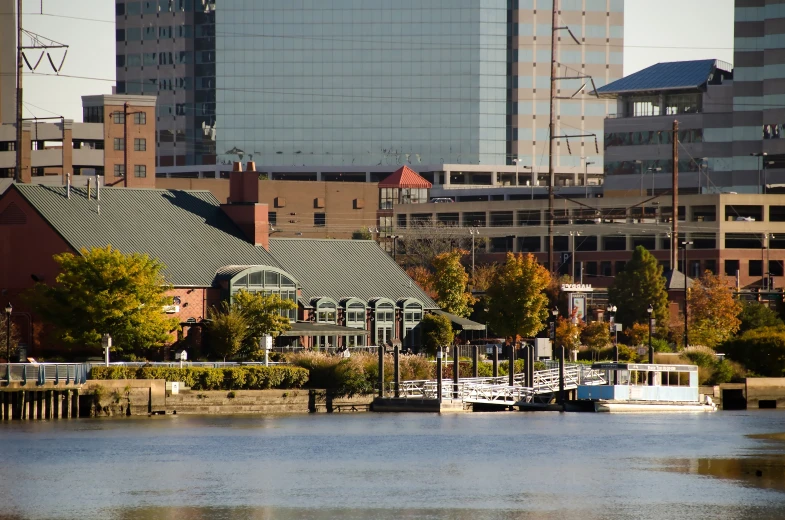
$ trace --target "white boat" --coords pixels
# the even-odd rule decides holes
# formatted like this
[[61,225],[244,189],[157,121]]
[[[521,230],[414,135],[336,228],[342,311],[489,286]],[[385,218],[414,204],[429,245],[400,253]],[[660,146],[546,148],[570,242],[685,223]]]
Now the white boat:
[[718,408],[709,395],[703,396],[699,393],[698,376],[698,367],[693,365],[636,364],[629,363],[595,363],[591,368],[605,375],[598,379],[605,383],[590,385],[579,385],[577,389],[577,401],[573,401],[568,408],[578,411],[589,411],[613,413],[695,412],[714,411]]

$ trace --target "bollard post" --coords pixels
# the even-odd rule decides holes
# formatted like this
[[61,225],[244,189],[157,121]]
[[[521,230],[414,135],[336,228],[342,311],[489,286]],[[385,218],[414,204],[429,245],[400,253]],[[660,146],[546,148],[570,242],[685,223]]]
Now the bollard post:
[[494,345],[492,348],[493,362],[493,375],[494,379],[499,377],[498,371],[499,359],[499,349],[498,345]]
[[458,345],[454,345],[453,348],[453,398],[456,399],[458,398],[459,370],[459,349]]
[[508,379],[510,387],[514,386],[515,362],[515,355],[514,344],[510,344],[508,351]]
[[378,357],[379,389],[379,397],[384,399],[384,344],[378,346]]
[[562,345],[559,349],[559,403],[563,408],[565,403],[564,394],[564,388],[565,384],[564,377],[565,351],[565,349]]
[[527,344],[522,347],[522,354],[524,361],[524,365],[523,380],[522,385],[525,387],[532,387],[531,381],[529,377],[529,361],[528,350],[529,348]]
[[[619,362],[619,356],[618,345],[614,343],[613,349],[614,363],[618,364]],[[614,370],[613,373],[613,385],[618,385],[618,370]]]
[[472,345],[473,368],[473,377],[478,379],[478,375],[479,369],[478,370],[479,359],[479,345]]
[[439,347],[436,354],[437,358],[437,398],[440,404],[442,401],[442,360],[443,354],[442,349],[443,348]]
[[393,355],[394,357],[394,394],[395,398],[400,398],[400,368],[399,364],[400,360],[400,347],[396,344],[394,347]]

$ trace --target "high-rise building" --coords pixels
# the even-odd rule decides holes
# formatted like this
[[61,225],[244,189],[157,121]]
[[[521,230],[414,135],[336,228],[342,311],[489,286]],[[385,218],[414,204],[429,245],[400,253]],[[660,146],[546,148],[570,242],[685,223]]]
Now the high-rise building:
[[[258,166],[296,167],[345,166],[348,170],[405,164],[438,172],[440,164],[512,165],[515,158],[525,174],[547,173],[552,17],[552,0],[257,0],[197,0],[117,1],[117,93],[158,94],[158,172],[184,165],[227,164],[237,160],[254,160]],[[601,165],[603,122],[609,101],[592,98],[593,83],[599,87],[622,76],[624,0],[561,0],[558,21],[558,43],[556,58],[558,82],[556,110],[559,115],[555,136],[584,136],[558,140],[556,163],[559,172],[572,176],[584,172],[585,162]]]

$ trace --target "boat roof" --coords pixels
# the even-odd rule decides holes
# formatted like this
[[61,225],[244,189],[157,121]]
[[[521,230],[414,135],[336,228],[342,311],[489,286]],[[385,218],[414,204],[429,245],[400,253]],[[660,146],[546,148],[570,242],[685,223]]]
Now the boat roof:
[[647,371],[670,372],[689,372],[698,371],[698,367],[695,365],[658,364],[645,364],[604,362],[606,363],[593,363],[591,369],[616,370]]

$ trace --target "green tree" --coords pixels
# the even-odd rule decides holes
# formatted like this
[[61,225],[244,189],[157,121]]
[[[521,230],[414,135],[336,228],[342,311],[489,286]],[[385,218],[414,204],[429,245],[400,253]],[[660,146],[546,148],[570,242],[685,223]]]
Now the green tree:
[[288,318],[282,315],[280,311],[296,309],[296,303],[291,300],[282,299],[278,294],[273,293],[268,295],[240,290],[232,297],[239,311],[248,323],[248,333],[238,353],[242,359],[261,359],[265,353],[260,347],[260,339],[265,335],[278,336],[281,332],[292,329]]
[[423,317],[421,323],[424,346],[429,354],[434,354],[439,347],[451,345],[454,339],[454,333],[451,322],[446,316],[432,314],[428,314]]
[[653,314],[660,327],[668,323],[668,299],[662,267],[651,253],[642,246],[638,246],[634,251],[632,258],[625,266],[625,270],[617,275],[613,284],[609,289],[609,302],[617,307],[616,322],[630,327],[633,323],[647,323],[649,318],[647,310],[650,304],[654,310]]
[[437,302],[442,310],[460,316],[467,317],[471,312],[471,306],[475,300],[467,289],[469,277],[461,262],[461,258],[466,252],[462,250],[455,250],[435,256],[433,262],[434,269],[433,288],[437,295]]
[[581,338],[583,342],[592,352],[592,359],[597,359],[597,355],[599,351],[607,347],[610,343],[610,335],[609,324],[606,322],[595,321],[588,324],[582,331]]
[[238,304],[224,301],[219,308],[212,307],[208,312],[208,332],[211,352],[215,355],[224,359],[232,358],[239,353],[249,334],[249,323]]
[[748,302],[743,304],[739,315],[740,323],[739,332],[744,332],[755,329],[767,327],[777,327],[785,325],[776,312],[765,305],[757,302]]
[[688,300],[689,337],[692,344],[714,347],[734,335],[739,329],[741,322],[738,317],[742,309],[738,301],[734,298],[730,288],[720,277],[708,271],[689,289]]
[[113,338],[113,350],[142,355],[151,348],[160,347],[172,339],[171,335],[178,327],[178,320],[163,313],[163,307],[172,302],[166,293],[172,287],[165,283],[162,273],[163,264],[145,254],[124,254],[108,245],[104,248],[82,249],[79,255],[64,253],[53,255],[60,269],[53,286],[37,283],[28,294],[30,304],[46,323],[51,326],[56,337],[68,345],[100,348],[102,334],[108,333]]
[[352,232],[351,238],[354,240],[372,240],[373,236],[371,232],[367,229],[359,229]]
[[741,363],[747,368],[760,376],[769,377],[785,377],[785,329],[779,328],[765,328],[750,330],[722,344],[717,350],[726,353],[727,358]]
[[581,343],[581,334],[583,327],[583,322],[580,321],[571,317],[567,318],[559,316],[555,332],[556,336],[556,346],[564,346],[567,352],[579,350],[578,349]]
[[548,315],[548,298],[544,291],[550,282],[550,273],[530,254],[519,254],[507,253],[506,262],[500,266],[494,279],[487,291],[490,324],[495,332],[506,337],[532,337],[544,328]]
[[[9,345],[7,336],[8,330],[8,324],[7,322],[8,318],[4,312],[0,316],[0,358],[5,359]],[[18,331],[13,319],[11,319],[10,336],[10,351],[11,359],[15,359],[18,349],[19,338]],[[0,312],[2,312],[1,307]]]

